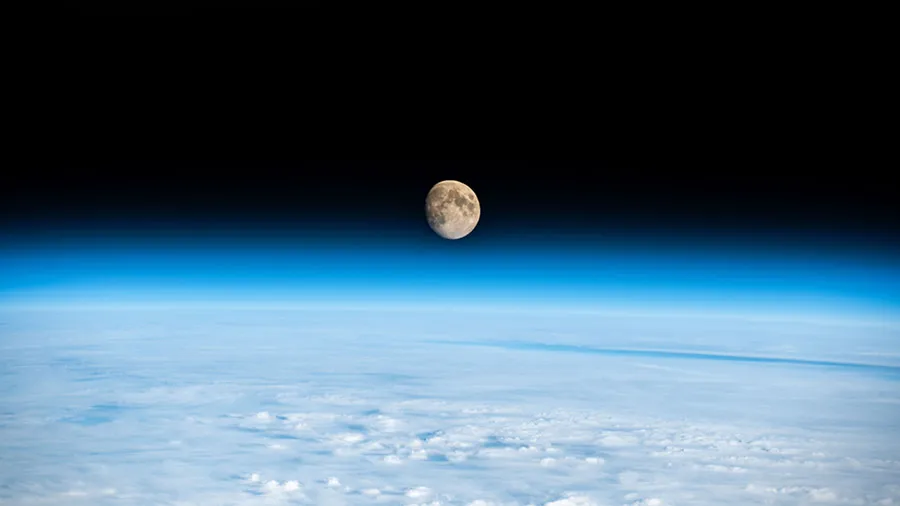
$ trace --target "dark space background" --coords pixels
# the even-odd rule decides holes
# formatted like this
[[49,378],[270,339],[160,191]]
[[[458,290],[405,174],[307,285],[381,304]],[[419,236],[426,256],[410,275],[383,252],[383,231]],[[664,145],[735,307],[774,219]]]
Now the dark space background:
[[0,201],[3,241],[61,231],[128,234],[154,233],[238,235],[248,233],[288,236],[400,236],[407,241],[433,241],[423,217],[424,196],[433,184],[444,179],[457,179],[472,186],[484,207],[481,222],[464,244],[473,247],[500,241],[597,240],[733,245],[756,248],[805,247],[845,248],[890,254],[900,252],[900,193],[887,171],[826,170],[808,166],[791,170],[729,170],[726,162],[713,166],[684,168],[674,159],[670,166],[649,162],[555,161],[351,161],[186,159],[63,160],[11,171],[4,179]]

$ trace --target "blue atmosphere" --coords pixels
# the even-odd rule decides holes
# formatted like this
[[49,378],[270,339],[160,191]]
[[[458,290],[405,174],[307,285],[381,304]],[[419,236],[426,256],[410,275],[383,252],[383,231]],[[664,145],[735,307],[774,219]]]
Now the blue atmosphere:
[[0,302],[7,305],[51,304],[212,302],[219,301],[273,303],[324,302],[367,304],[405,304],[537,305],[587,309],[695,310],[833,317],[894,319],[900,312],[900,265],[881,256],[821,251],[797,252],[662,246],[658,248],[595,245],[549,244],[537,248],[493,247],[472,248],[458,242],[439,241],[438,245],[365,241],[340,243],[319,241],[156,241],[132,239],[120,241],[61,241],[56,244],[21,244],[0,249]]

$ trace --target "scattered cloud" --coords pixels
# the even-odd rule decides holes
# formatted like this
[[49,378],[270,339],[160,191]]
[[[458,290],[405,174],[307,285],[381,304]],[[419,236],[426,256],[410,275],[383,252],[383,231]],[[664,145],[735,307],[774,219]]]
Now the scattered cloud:
[[[495,348],[446,347],[405,336],[370,343],[360,322],[329,322],[329,339],[315,339],[323,324],[283,321],[240,326],[209,336],[208,321],[153,316],[153,322],[96,313],[82,320],[31,320],[0,340],[0,505],[262,505],[621,506],[708,506],[726,504],[900,506],[900,441],[894,429],[900,414],[900,391],[892,377],[774,363],[709,362],[645,356],[639,359]],[[410,334],[431,323],[401,319],[392,324]]]

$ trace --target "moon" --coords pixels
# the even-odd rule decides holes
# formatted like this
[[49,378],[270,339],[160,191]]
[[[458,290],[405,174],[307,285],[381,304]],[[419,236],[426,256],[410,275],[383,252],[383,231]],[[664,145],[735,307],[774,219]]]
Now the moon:
[[456,240],[464,237],[471,233],[479,221],[481,209],[479,201],[473,190],[465,184],[454,180],[445,180],[434,185],[427,195],[425,208],[426,216],[429,225],[436,234],[445,239]]

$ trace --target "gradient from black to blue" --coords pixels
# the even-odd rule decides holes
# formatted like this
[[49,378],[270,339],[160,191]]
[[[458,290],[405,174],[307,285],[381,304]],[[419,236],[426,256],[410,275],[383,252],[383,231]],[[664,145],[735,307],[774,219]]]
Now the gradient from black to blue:
[[[160,300],[203,299],[408,301],[437,303],[454,300],[593,306],[716,309],[721,306],[750,312],[778,310],[825,316],[843,314],[894,314],[900,306],[900,246],[897,189],[884,177],[847,173],[729,170],[712,167],[668,168],[664,163],[525,161],[322,161],[278,160],[68,160],[13,174],[2,192],[2,300]],[[442,179],[459,179],[474,188],[483,205],[481,222],[470,236],[456,242],[439,239],[426,225],[423,210],[425,193]]]

